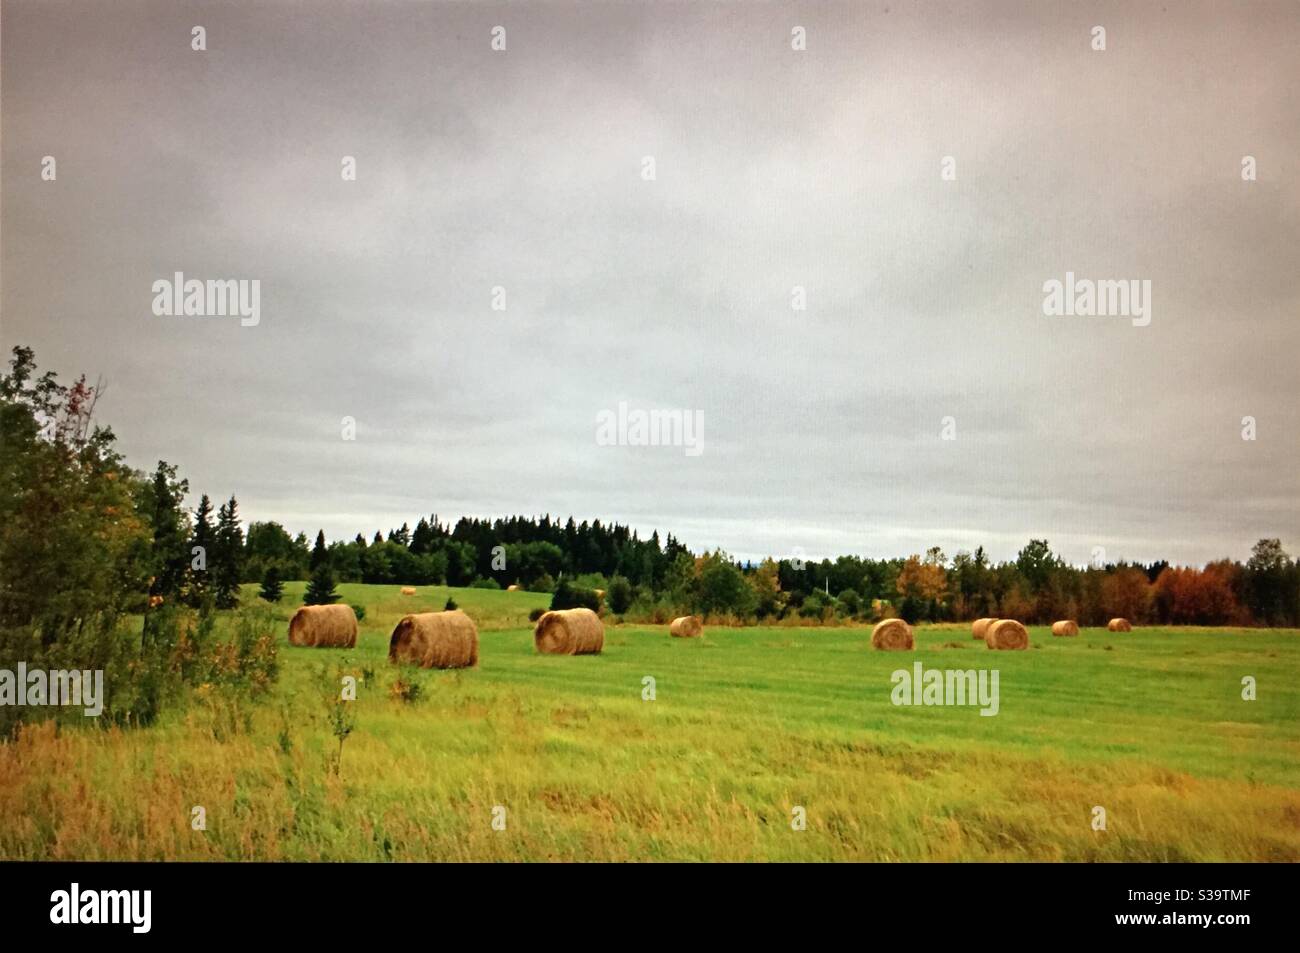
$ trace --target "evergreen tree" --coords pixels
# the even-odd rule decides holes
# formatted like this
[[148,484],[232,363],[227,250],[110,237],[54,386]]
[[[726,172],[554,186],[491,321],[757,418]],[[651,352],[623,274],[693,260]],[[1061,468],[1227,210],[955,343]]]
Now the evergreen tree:
[[212,573],[212,587],[217,607],[225,609],[234,608],[238,605],[243,553],[243,535],[239,521],[236,498],[232,495],[228,502],[219,508],[215,535],[214,558],[210,562]]
[[188,490],[188,481],[176,479],[177,468],[159,460],[151,482],[148,508],[153,537],[151,558],[152,580],[149,590],[150,596],[159,597],[166,601],[173,601],[181,592],[188,564],[186,546],[189,531],[188,520],[182,505],[184,497]]
[[280,602],[283,594],[283,585],[280,579],[276,566],[272,565],[267,568],[262,581],[259,597],[267,602],[276,603]]
[[318,533],[311,555],[310,564],[310,568],[313,573],[323,565],[328,564],[329,557],[323,530],[322,528]]
[[211,590],[208,559],[215,554],[214,548],[215,536],[212,521],[212,505],[208,495],[204,493],[195,512],[194,524],[189,546],[188,581],[188,603],[193,606],[201,605],[205,596]]
[[320,565],[313,573],[304,597],[304,603],[308,605],[328,605],[338,601],[340,596],[335,587],[335,578],[327,562]]

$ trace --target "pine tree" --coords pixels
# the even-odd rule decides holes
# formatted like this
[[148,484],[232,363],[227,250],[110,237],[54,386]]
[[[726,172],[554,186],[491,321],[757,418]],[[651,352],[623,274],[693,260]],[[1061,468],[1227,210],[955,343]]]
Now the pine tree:
[[208,560],[214,553],[215,536],[212,521],[212,505],[208,495],[204,493],[195,512],[193,531],[190,539],[188,573],[188,603],[193,606],[201,605],[205,596],[211,589],[208,568]]
[[335,587],[335,579],[328,563],[322,563],[313,573],[304,596],[304,603],[308,605],[328,605],[338,601],[340,596]]
[[280,602],[283,594],[283,586],[276,567],[272,565],[267,568],[262,581],[259,597],[267,602],[276,603]]
[[243,534],[239,522],[236,498],[232,495],[228,502],[219,508],[215,537],[214,558],[211,562],[213,591],[217,607],[227,609],[238,606],[243,552]]
[[329,557],[324,534],[322,528],[318,533],[311,555],[310,568],[314,573],[321,566],[328,564]]

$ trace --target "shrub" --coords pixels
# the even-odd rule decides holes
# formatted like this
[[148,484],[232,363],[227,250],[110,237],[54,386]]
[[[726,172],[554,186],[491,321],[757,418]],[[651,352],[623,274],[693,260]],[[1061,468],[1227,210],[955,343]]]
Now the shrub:
[[449,596],[444,606],[444,611],[453,611],[459,608],[453,597]]
[[610,610],[619,616],[625,614],[631,606],[634,598],[634,590],[629,580],[622,576],[616,576],[611,579],[607,593]]
[[592,590],[578,587],[565,581],[559,584],[554,593],[550,607],[553,610],[558,610],[576,608],[587,608],[597,613],[600,608],[600,597]]
[[418,682],[400,677],[395,680],[390,688],[390,696],[396,700],[409,704],[417,702],[422,697],[422,688]]
[[545,613],[546,609],[540,607],[536,607],[530,611],[528,618],[530,622],[535,622],[539,620],[541,616]]
[[470,584],[470,588],[493,590],[500,590],[501,586],[495,579],[479,577]]
[[357,604],[350,604],[350,606],[353,610],[359,622],[365,618],[366,611],[364,606]]

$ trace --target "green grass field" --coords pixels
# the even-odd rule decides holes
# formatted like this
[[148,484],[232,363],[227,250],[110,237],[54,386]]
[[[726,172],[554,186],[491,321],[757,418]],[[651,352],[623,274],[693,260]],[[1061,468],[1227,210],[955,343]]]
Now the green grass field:
[[[1139,629],[1127,635],[1086,628],[1078,639],[1058,639],[1036,626],[1026,652],[990,652],[961,625],[920,628],[916,653],[872,652],[867,628],[710,628],[700,640],[676,640],[661,626],[610,626],[601,657],[536,656],[526,614],[550,599],[540,594],[455,589],[454,598],[481,625],[480,667],[462,672],[400,670],[421,686],[422,698],[407,703],[389,694],[398,672],[386,659],[388,633],[403,612],[442,608],[449,590],[433,586],[403,598],[394,587],[342,585],[343,601],[367,607],[357,650],[281,648],[281,679],[269,700],[236,703],[202,690],[151,729],[128,731],[39,726],[0,750],[0,857],[7,859],[576,860],[1300,860],[1300,632],[1275,630]],[[975,707],[894,707],[890,674],[918,659],[928,668],[998,668],[1001,712],[982,718]],[[337,743],[327,717],[343,671],[364,676],[337,775],[328,764]],[[287,585],[279,632],[301,598],[302,583]],[[1257,678],[1258,701],[1241,700],[1241,679]],[[194,805],[207,809],[207,831],[190,830]],[[1093,806],[1106,809],[1107,830],[1092,830]],[[791,829],[795,806],[806,809],[806,830]],[[644,677],[655,678],[656,700],[642,700]],[[505,831],[491,826],[497,806],[505,808]]]

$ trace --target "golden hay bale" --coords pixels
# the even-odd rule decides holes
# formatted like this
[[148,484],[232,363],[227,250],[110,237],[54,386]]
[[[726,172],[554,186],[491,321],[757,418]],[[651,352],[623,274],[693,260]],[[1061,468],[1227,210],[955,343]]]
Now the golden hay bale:
[[597,615],[586,607],[573,609],[548,611],[539,618],[534,633],[535,645],[538,652],[545,654],[577,655],[582,654],[598,654],[603,650],[604,636],[603,624]]
[[350,605],[309,605],[299,608],[290,621],[288,635],[290,645],[312,647],[332,647],[355,648],[357,639],[358,625],[355,613]]
[[417,590],[413,587],[407,586],[403,586],[400,591],[402,595],[406,596],[415,595]]
[[1007,619],[1001,619],[994,622],[987,630],[985,636],[986,646],[991,649],[1010,650],[1020,650],[1027,649],[1029,645],[1029,639],[1027,629],[1018,621]]
[[1123,618],[1113,618],[1108,623],[1107,627],[1110,632],[1132,632],[1132,625],[1128,620]]
[[982,618],[975,620],[972,624],[972,635],[973,639],[984,640],[989,627],[998,620],[995,618]]
[[676,618],[670,623],[670,635],[675,637],[692,638],[701,636],[703,631],[702,619],[697,616],[685,616]]
[[478,663],[478,632],[475,623],[462,610],[407,614],[397,624],[390,639],[389,658],[391,662],[418,664],[422,667],[439,669],[473,667]]
[[1077,623],[1072,620],[1063,620],[1052,623],[1051,632],[1053,636],[1064,637],[1077,636],[1079,633],[1079,627]]
[[512,584],[507,587],[506,591],[511,592],[521,591],[521,587],[517,584]]
[[915,646],[912,628],[903,620],[898,618],[890,618],[882,621],[875,626],[872,632],[871,639],[871,646],[878,650],[912,650]]

